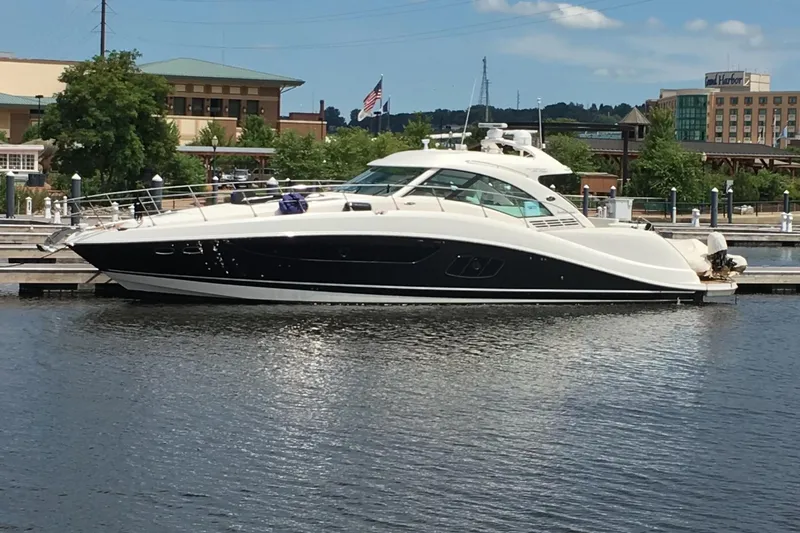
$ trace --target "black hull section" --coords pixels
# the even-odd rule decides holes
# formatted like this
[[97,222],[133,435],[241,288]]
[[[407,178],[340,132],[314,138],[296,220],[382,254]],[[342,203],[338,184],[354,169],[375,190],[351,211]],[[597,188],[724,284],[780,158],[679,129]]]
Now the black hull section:
[[72,244],[74,251],[105,273],[117,272],[149,277],[233,286],[395,297],[500,300],[575,301],[685,301],[696,297],[695,291],[677,290],[639,282],[579,265],[508,248],[456,241],[402,237],[356,236],[313,236],[309,237],[270,237],[182,242],[97,244]]

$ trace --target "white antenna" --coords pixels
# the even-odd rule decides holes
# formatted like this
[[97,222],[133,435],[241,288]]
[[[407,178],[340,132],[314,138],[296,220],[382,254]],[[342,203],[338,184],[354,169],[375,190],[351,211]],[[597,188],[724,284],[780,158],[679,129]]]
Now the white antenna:
[[462,133],[460,146],[465,146],[464,142],[466,137],[466,133],[468,125],[469,117],[474,96],[474,92],[477,82],[477,78],[475,78],[473,85],[468,109],[467,110],[464,129],[463,129]]

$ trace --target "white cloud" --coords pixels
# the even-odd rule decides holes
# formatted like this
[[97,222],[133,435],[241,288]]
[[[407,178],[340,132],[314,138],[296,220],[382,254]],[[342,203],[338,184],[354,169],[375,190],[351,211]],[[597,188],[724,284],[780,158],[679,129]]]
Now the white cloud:
[[554,3],[543,0],[529,1],[518,1],[510,4],[507,0],[475,0],[474,4],[476,9],[481,12],[494,12],[530,16],[545,15],[554,22],[565,27],[585,29],[601,29],[618,27],[623,24],[619,21],[608,17],[599,11],[567,3]]
[[[754,40],[762,35],[758,27],[749,27],[745,33],[731,33],[731,24],[723,24],[714,27],[716,31],[689,35],[683,32],[663,30],[655,33],[645,28],[638,32],[609,34],[601,40],[577,34],[570,40],[564,34],[534,35],[504,41],[504,50],[510,53],[529,57],[543,63],[551,63],[581,68],[595,76],[627,82],[656,83],[702,87],[704,72],[725,70],[725,63],[729,60],[736,64],[771,71],[797,60],[800,54],[796,49],[777,48]],[[727,27],[727,33],[718,26]]]
[[750,25],[737,20],[730,20],[720,23],[715,26],[715,30],[722,35],[737,38],[746,38],[749,43],[753,46],[758,46],[763,42],[764,38],[760,26],[756,25]]
[[684,28],[689,31],[698,32],[703,30],[707,28],[708,24],[706,20],[700,19],[695,19],[685,23]]
[[663,25],[659,19],[655,17],[651,17],[647,19],[645,23],[648,27],[653,28],[661,28]]

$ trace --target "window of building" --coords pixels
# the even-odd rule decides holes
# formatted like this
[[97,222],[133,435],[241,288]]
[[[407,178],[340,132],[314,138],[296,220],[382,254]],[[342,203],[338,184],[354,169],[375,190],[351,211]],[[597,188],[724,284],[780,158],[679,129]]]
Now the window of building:
[[716,105],[720,106],[724,105],[724,97],[717,97],[716,100]]
[[223,116],[222,103],[222,99],[212,98],[209,105],[209,115],[212,117],[219,117]]
[[228,109],[227,116],[230,117],[237,118],[237,119],[241,117],[241,100],[236,99],[234,100],[229,100],[228,105]]
[[33,171],[37,171],[37,159],[35,155],[31,154],[23,154],[22,159],[21,170]]
[[739,98],[737,97],[730,97],[729,101],[732,106],[738,105],[738,102]]
[[729,136],[728,141],[730,143],[736,143],[736,137],[734,136]]
[[8,164],[7,168],[11,170],[21,170],[22,161],[20,160],[22,159],[20,154],[10,153],[12,154],[8,154]]
[[191,105],[191,116],[204,116],[205,112],[204,105],[204,98],[192,98]]
[[519,218],[526,217],[551,216],[552,214],[545,206],[524,191],[503,181],[483,175],[451,170],[441,170],[410,192],[409,195],[437,196],[449,200],[475,204]]
[[721,137],[715,137],[715,142],[719,142],[719,143],[723,142],[723,138]]
[[250,115],[254,115],[252,114],[258,115],[259,113],[259,101],[257,100],[248,100],[246,106],[247,114]]
[[777,96],[773,97],[773,104],[776,105],[781,105],[782,103],[782,97],[780,96]]
[[186,97],[175,97],[173,98],[171,114],[175,115],[184,116],[186,115]]
[[789,96],[788,99],[788,103],[792,105],[795,104],[797,104],[797,97],[795,96]]
[[753,98],[751,97],[745,97],[744,100],[745,105],[752,105],[753,101]]
[[768,102],[768,98],[766,97],[759,97],[759,99],[758,101],[760,105],[766,105]]
[[7,154],[0,154],[0,170],[3,170],[8,168],[7,163],[8,165],[8,159]]

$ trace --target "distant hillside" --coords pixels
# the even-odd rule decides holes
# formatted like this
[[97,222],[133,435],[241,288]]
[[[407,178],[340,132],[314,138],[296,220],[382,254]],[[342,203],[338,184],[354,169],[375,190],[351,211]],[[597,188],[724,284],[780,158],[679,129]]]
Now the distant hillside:
[[[593,104],[587,108],[581,104],[560,102],[542,107],[542,120],[568,119],[581,122],[616,123],[632,109],[631,105],[624,103],[613,106],[605,104]],[[435,131],[445,131],[449,125],[453,129],[462,128],[466,118],[466,110],[439,109],[419,112],[429,119]],[[333,132],[336,128],[344,126],[358,126],[371,129],[377,129],[377,118],[357,122],[358,109],[353,109],[347,118],[343,117],[338,109],[331,106],[324,110],[329,131]],[[538,112],[537,108],[527,109],[495,108],[490,106],[490,122],[507,122],[538,121]],[[409,121],[414,118],[415,113],[390,114],[388,121],[391,131],[400,132]],[[470,112],[469,121],[472,124],[483,121],[485,117],[483,106],[473,106]],[[387,119],[382,117],[382,129],[387,130]]]

